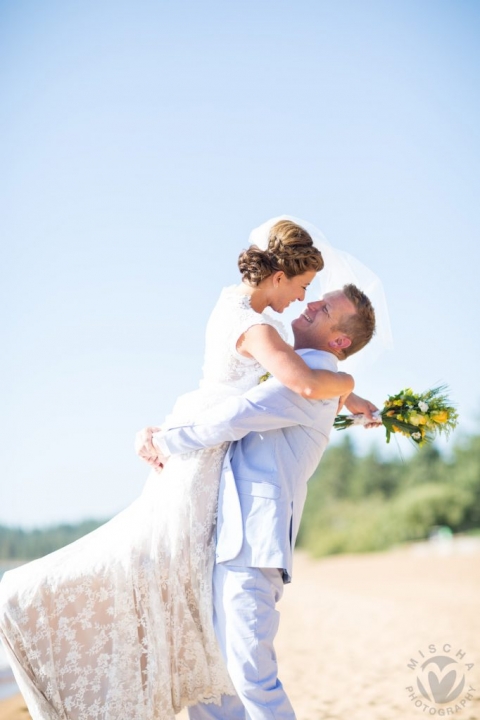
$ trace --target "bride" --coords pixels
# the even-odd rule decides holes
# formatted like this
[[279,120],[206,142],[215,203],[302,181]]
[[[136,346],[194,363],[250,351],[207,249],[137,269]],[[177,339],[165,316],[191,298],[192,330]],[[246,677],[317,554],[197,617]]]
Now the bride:
[[[234,693],[216,642],[212,621],[211,578],[214,559],[214,528],[220,470],[226,445],[173,458],[160,475],[152,470],[142,495],[128,508],[99,529],[57,552],[6,573],[0,585],[0,634],[33,720],[169,720],[183,707],[201,702],[219,702],[222,694]],[[324,399],[350,393],[354,382],[348,374],[311,370],[283,339],[281,326],[267,311],[267,307],[280,314],[294,300],[304,300],[306,289],[323,265],[323,257],[304,228],[287,219],[272,225],[263,250],[253,244],[239,256],[240,286],[224,288],[207,324],[204,375],[200,389],[178,399],[173,416],[183,422],[231,394],[239,394],[256,385],[266,370],[294,391],[312,399]],[[360,412],[362,400],[351,395],[349,408]]]

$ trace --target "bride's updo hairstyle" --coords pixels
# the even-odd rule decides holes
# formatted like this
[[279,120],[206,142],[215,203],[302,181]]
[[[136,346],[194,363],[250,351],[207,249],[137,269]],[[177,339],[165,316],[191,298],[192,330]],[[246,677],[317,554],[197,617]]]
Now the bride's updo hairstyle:
[[314,246],[312,238],[306,230],[289,220],[281,220],[272,226],[269,234],[267,250],[262,250],[254,244],[239,254],[238,265],[243,280],[254,286],[258,286],[260,282],[276,272],[281,271],[289,278],[311,271],[317,272],[323,269],[324,264],[321,252]]

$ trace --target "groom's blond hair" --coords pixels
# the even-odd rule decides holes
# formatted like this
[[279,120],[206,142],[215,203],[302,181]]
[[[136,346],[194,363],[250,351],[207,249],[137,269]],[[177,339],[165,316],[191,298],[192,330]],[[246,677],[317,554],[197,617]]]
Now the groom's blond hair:
[[351,341],[351,345],[347,348],[341,350],[339,356],[344,359],[360,350],[368,344],[374,335],[376,322],[374,309],[370,300],[362,291],[353,284],[343,286],[342,291],[347,298],[354,306],[356,310],[355,314],[345,315],[338,324],[336,328],[346,335]]

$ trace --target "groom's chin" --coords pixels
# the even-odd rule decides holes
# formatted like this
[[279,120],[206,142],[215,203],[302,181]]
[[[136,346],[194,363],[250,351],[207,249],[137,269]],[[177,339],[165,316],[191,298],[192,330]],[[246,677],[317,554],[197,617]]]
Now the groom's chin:
[[294,340],[294,346],[300,338],[302,333],[301,332],[301,323],[297,323],[298,318],[292,321],[291,326],[293,334]]
[[295,330],[299,331],[303,328],[305,324],[305,320],[303,316],[301,314],[300,316],[294,319],[291,323],[292,330],[293,330],[295,334]]

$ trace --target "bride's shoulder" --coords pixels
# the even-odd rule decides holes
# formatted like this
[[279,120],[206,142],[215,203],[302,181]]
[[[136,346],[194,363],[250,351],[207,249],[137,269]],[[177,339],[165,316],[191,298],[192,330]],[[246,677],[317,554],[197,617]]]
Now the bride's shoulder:
[[273,316],[273,313],[268,311],[268,309],[261,314],[262,320],[262,324],[270,324],[286,342],[288,339],[288,333],[284,324],[281,320]]

